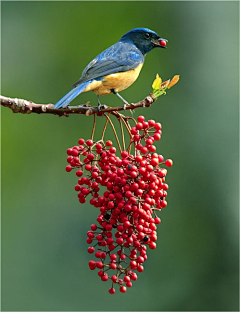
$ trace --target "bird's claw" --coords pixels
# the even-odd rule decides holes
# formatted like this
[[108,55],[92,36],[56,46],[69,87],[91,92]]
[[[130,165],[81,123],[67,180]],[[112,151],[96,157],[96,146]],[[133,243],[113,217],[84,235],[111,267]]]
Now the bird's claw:
[[133,114],[136,112],[134,110],[130,109],[130,111],[133,118]]

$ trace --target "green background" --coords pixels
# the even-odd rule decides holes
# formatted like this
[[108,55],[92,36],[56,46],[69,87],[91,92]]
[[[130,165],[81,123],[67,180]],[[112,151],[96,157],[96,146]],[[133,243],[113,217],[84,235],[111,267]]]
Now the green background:
[[[168,170],[167,182],[169,186],[168,205],[160,214],[162,222],[158,229],[158,245],[156,250],[150,250],[144,271],[125,295],[119,292],[112,296],[107,293],[111,283],[102,283],[95,271],[89,271],[88,261],[91,257],[87,252],[86,233],[99,214],[90,204],[80,205],[74,188],[77,181],[75,174],[65,172],[67,148],[75,145],[80,137],[90,138],[93,118],[74,114],[68,118],[51,115],[32,115],[13,114],[7,107],[2,109],[2,310],[40,311],[45,310],[166,310],[198,310],[217,311],[238,310],[238,216],[238,134],[239,2],[79,2],[1,2],[2,28],[2,95],[27,99],[39,103],[54,103],[70,90],[72,84],[79,78],[84,67],[99,53],[117,41],[126,32],[135,27],[147,27],[156,31],[161,36],[169,40],[167,49],[156,49],[147,56],[143,70],[135,84],[120,94],[130,102],[138,102],[151,92],[151,85],[157,72],[165,80],[177,74],[181,75],[180,82],[150,108],[136,109],[135,117],[143,113],[147,118],[162,122],[163,135],[157,146],[158,153],[174,160],[174,166]],[[75,105],[89,101],[96,105],[95,93],[84,93],[75,100]],[[101,98],[103,103],[110,105],[121,105],[119,99],[114,94]],[[103,118],[98,118],[98,134],[104,122]],[[108,128],[106,137],[113,139],[112,133]]]

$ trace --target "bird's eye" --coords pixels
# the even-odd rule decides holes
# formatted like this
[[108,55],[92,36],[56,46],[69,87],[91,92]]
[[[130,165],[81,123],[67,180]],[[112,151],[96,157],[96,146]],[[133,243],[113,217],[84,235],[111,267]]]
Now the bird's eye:
[[146,33],[144,34],[146,39],[149,39],[150,35],[149,33]]

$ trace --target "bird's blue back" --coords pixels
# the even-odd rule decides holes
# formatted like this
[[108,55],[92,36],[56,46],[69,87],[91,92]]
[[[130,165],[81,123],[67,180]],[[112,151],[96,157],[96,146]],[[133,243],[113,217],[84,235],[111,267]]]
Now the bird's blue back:
[[141,52],[132,42],[118,41],[117,43],[111,46],[107,49],[101,53],[89,63],[83,71],[81,78],[73,85],[76,86],[86,81],[93,79],[102,78],[107,75],[115,73],[127,71],[136,68],[140,64],[144,62],[144,56]]

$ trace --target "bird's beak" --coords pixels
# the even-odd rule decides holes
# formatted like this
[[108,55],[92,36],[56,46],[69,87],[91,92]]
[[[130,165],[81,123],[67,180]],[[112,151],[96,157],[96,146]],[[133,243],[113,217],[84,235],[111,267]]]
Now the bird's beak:
[[155,48],[156,47],[166,48],[166,47],[168,40],[161,38],[157,38],[159,39],[153,39],[152,42]]

